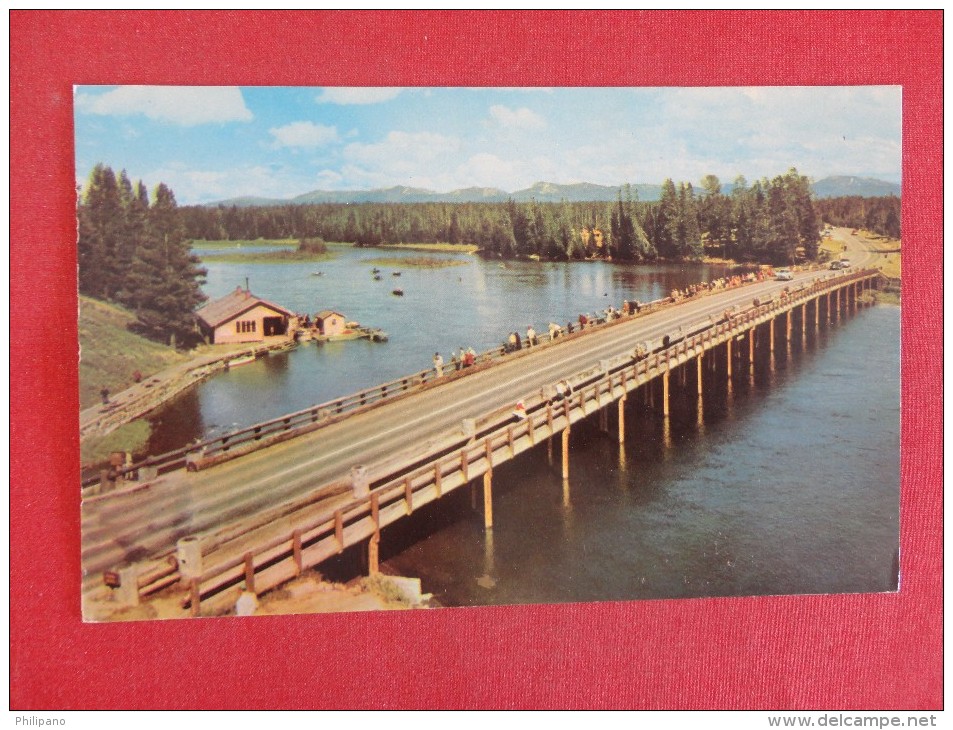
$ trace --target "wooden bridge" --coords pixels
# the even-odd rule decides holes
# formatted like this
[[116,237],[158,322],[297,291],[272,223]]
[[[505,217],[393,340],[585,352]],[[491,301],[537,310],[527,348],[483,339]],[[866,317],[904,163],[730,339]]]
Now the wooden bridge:
[[[261,594],[354,545],[366,544],[368,570],[377,571],[381,529],[462,486],[482,484],[484,524],[493,528],[493,468],[536,446],[560,444],[563,478],[570,477],[572,424],[597,414],[601,430],[608,432],[609,410],[615,408],[619,444],[626,440],[625,404],[633,394],[654,405],[663,418],[669,415],[672,379],[702,395],[704,387],[730,387],[734,371],[753,365],[758,350],[789,346],[793,337],[806,338],[808,329],[835,323],[865,300],[882,275],[873,269],[846,273],[819,271],[799,273],[792,282],[769,281],[713,292],[674,304],[658,303],[635,315],[593,326],[516,353],[486,353],[476,367],[439,376],[427,371],[341,401],[339,411],[325,404],[232,434],[201,454],[176,454],[169,473],[129,482],[113,492],[87,497],[83,505],[83,562],[88,592],[95,590],[102,577],[130,604],[174,584],[183,589],[182,605],[194,615],[218,612],[233,604],[241,587]],[[562,379],[571,384],[572,392],[563,398],[552,387]],[[517,400],[525,405],[525,415],[512,412]]]

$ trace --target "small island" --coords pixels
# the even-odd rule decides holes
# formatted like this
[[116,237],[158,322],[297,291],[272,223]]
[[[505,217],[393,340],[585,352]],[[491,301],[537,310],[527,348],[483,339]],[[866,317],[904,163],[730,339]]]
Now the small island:
[[[237,263],[286,263],[319,262],[334,258],[335,254],[329,251],[326,243],[321,237],[316,238],[302,238],[297,241],[297,247],[293,249],[283,247],[273,251],[255,251],[243,253],[235,251],[241,246],[235,245],[229,253],[219,253],[203,256],[203,261],[212,262]],[[253,242],[252,245],[263,245],[264,242]],[[282,243],[286,244],[293,243],[293,239]]]

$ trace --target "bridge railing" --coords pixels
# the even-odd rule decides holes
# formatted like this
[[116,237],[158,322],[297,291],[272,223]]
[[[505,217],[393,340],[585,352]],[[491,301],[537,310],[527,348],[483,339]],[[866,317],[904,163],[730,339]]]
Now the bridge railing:
[[260,592],[286,581],[353,545],[379,535],[380,529],[449,492],[492,470],[493,466],[511,458],[559,432],[671,368],[673,363],[696,355],[816,296],[867,276],[870,272],[861,272],[813,282],[702,328],[646,355],[626,357],[588,369],[569,379],[575,390],[560,401],[537,394],[525,399],[526,417],[515,420],[509,409],[500,409],[485,420],[484,429],[460,447],[435,455],[416,455],[412,467],[406,461],[377,466],[370,477],[370,493],[333,512],[300,520],[289,532],[274,536],[254,547],[226,557],[190,580],[190,594],[182,603],[197,615],[202,601],[243,583],[252,591]]
[[[451,362],[443,366],[443,376],[438,376],[436,368],[428,368],[367,389],[275,418],[235,430],[223,435],[200,441],[114,469],[110,477],[146,479],[184,467],[208,465],[260,447],[306,433],[333,422],[339,416],[352,413],[416,389],[427,384],[468,370],[458,361],[455,368]],[[474,365],[489,363],[511,353],[507,346],[499,346],[475,355]],[[560,337],[546,332],[537,335],[537,345],[547,344]],[[80,482],[83,488],[93,487],[101,482],[101,476],[88,476]],[[655,311],[669,300],[658,300],[642,306],[642,313]],[[590,320],[589,328],[606,324],[606,317]],[[531,349],[530,343],[523,342],[522,350]],[[567,330],[573,331],[571,323]]]

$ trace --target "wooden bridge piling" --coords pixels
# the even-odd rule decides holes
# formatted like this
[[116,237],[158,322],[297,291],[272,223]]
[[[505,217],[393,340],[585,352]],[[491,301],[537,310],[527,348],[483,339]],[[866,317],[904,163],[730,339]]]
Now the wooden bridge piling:
[[483,475],[484,509],[484,521],[485,529],[490,530],[493,526],[492,488],[492,468]]
[[618,443],[623,446],[625,442],[625,406],[627,402],[627,393],[624,393],[618,403]]
[[562,476],[564,480],[568,480],[569,476],[569,445],[570,429],[568,425],[562,432]]
[[701,352],[697,357],[697,391],[700,398],[703,391],[703,362],[704,352]]
[[663,416],[668,417],[670,414],[670,405],[669,401],[670,389],[670,370],[666,369],[663,374]]

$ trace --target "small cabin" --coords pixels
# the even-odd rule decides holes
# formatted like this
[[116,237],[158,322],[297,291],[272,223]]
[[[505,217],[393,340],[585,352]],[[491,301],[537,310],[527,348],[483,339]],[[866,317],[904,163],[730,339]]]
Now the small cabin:
[[324,310],[315,314],[315,325],[318,331],[321,336],[329,336],[342,334],[346,328],[346,324],[344,315],[338,312],[331,310]]
[[267,338],[287,337],[294,332],[297,323],[296,314],[278,305],[255,296],[249,290],[237,287],[234,291],[224,297],[208,303],[195,312],[198,329],[210,344],[231,344],[263,341]]

